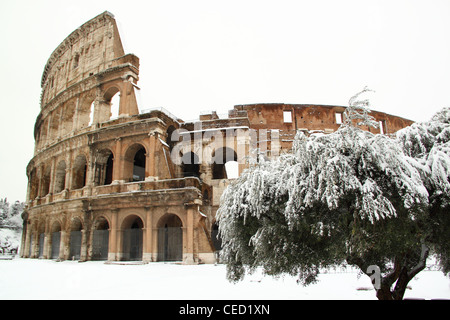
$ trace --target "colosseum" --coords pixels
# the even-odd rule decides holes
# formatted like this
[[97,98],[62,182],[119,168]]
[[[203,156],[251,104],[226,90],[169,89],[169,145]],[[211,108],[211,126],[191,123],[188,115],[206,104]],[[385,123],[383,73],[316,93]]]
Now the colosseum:
[[[63,260],[78,260],[139,261],[143,263],[159,261],[177,261],[187,264],[214,263],[220,246],[215,221],[215,214],[224,188],[246,168],[255,150],[265,153],[267,157],[273,157],[290,148],[296,131],[331,133],[339,128],[346,107],[341,106],[294,104],[265,104],[237,105],[224,117],[214,112],[199,115],[199,120],[186,122],[163,109],[147,109],[139,104],[139,57],[124,52],[114,16],[108,12],[104,12],[72,32],[52,53],[45,66],[41,82],[42,91],[39,111],[34,128],[35,147],[34,155],[27,167],[28,185],[21,250],[21,257]],[[366,128],[376,133],[389,134],[411,124],[409,120],[375,111],[371,113],[380,124],[380,129]]]

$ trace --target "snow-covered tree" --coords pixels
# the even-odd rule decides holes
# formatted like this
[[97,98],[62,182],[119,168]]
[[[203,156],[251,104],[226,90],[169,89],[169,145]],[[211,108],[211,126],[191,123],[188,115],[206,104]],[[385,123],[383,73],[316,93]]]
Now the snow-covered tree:
[[435,252],[445,273],[450,273],[450,243],[449,239],[450,231],[450,108],[445,108],[434,115],[430,121],[420,123],[416,123],[399,131],[397,134],[398,141],[402,144],[406,154],[413,159],[412,163],[418,170],[429,194],[429,210],[428,214],[429,226],[427,241]]
[[11,207],[6,198],[4,199],[0,199],[0,253],[11,252],[17,252],[21,236],[22,225],[23,223],[21,215],[23,211],[24,207],[24,203],[16,201]]
[[299,276],[299,281],[305,285],[315,281],[321,268],[347,263],[358,266],[364,274],[372,275],[370,265],[379,268],[381,281],[376,287],[378,299],[401,299],[408,283],[417,273],[424,269],[429,252],[426,233],[429,229],[429,195],[418,163],[411,154],[403,152],[403,145],[397,140],[384,135],[376,135],[356,127],[355,122],[365,125],[376,124],[355,95],[349,102],[350,108],[357,103],[359,112],[347,112],[348,121],[337,131],[328,135],[306,137],[302,132],[296,135],[292,152],[272,161],[261,162],[247,170],[224,191],[218,213],[219,228],[223,243],[222,258],[227,264],[227,278],[233,282],[243,278],[246,272],[251,272],[261,266],[267,275],[291,274]]

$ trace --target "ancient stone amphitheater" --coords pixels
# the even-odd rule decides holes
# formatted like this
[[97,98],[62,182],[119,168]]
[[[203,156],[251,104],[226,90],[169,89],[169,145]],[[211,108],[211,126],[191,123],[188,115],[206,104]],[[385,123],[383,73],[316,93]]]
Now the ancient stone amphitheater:
[[[246,166],[254,151],[265,152],[266,157],[273,157],[290,148],[296,131],[331,133],[340,127],[345,106],[272,104],[237,105],[224,116],[219,117],[215,112],[200,115],[197,122],[185,122],[163,109],[146,109],[138,103],[139,57],[124,52],[114,16],[108,12],[104,12],[76,29],[54,50],[45,66],[41,83],[42,91],[39,114],[36,120],[34,133],[35,145],[34,155],[27,167],[28,180],[27,205],[23,215],[24,225],[20,256],[28,258],[123,261],[134,260],[146,262],[159,261],[181,261],[187,264],[216,262],[215,252],[220,249],[215,216],[223,190]],[[390,134],[412,123],[408,120],[375,111],[371,114],[380,122],[380,129],[371,129],[374,133]]]

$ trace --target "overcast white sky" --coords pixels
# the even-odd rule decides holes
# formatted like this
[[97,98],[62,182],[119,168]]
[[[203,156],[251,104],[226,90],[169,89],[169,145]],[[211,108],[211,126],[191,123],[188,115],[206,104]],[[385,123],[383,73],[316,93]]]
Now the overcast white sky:
[[33,133],[34,123],[39,111],[40,81],[45,63],[55,48],[74,30],[87,21],[106,10],[114,14],[119,26],[126,53],[135,53],[140,59],[140,85],[145,108],[164,107],[183,119],[195,119],[201,111],[210,110],[225,113],[235,105],[264,102],[347,105],[348,99],[366,85],[377,92],[371,95],[374,109],[418,121],[427,120],[438,110],[450,104],[450,0],[398,0],[376,1],[353,0],[291,1],[283,0],[265,1],[231,0],[223,1],[205,0],[85,1],[40,0],[18,1],[2,0],[0,6],[0,61],[2,70],[0,104],[0,198],[8,197],[9,201],[25,200],[27,182],[26,167],[33,155],[34,143]]

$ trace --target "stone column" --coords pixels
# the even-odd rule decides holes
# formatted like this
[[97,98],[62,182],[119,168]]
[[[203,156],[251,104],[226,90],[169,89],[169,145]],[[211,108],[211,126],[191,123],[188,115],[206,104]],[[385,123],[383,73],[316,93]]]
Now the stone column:
[[119,254],[120,241],[121,239],[120,235],[118,231],[118,221],[117,223],[119,209],[112,209],[111,221],[111,225],[109,231],[109,244],[108,261],[116,261],[120,259]]
[[196,205],[188,205],[186,210],[187,211],[186,222],[186,250],[183,254],[183,263],[186,264],[194,264],[194,215],[196,211],[197,207]]
[[152,216],[150,208],[151,207],[145,207],[146,216],[145,219],[145,226],[143,229],[143,261],[146,262],[151,262],[152,260],[153,236],[152,232],[153,230],[152,225],[153,227]]

